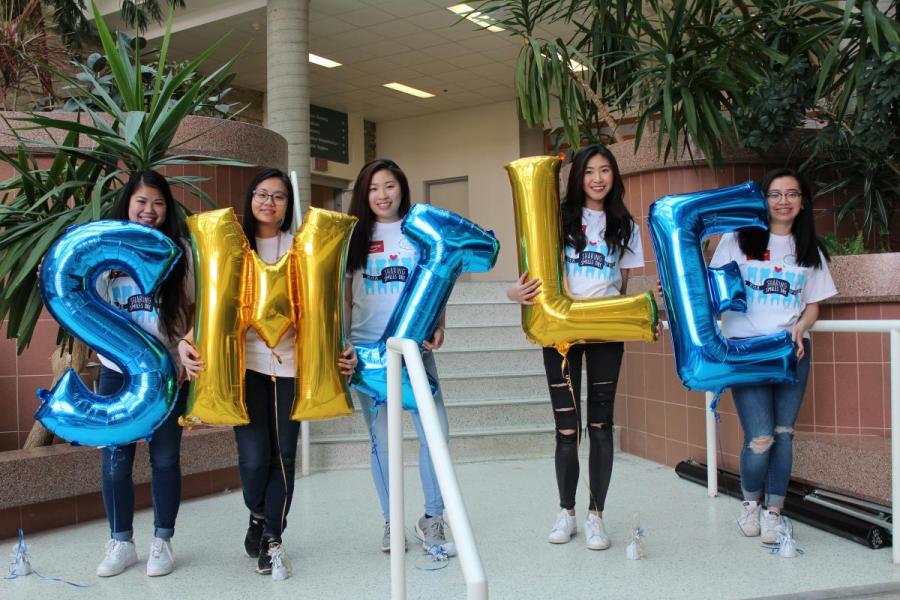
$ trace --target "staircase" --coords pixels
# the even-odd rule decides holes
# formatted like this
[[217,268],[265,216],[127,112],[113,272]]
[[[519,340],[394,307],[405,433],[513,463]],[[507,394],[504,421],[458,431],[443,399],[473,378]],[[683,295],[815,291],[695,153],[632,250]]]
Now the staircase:
[[[449,422],[451,453],[456,463],[527,457],[551,457],[553,453],[553,422],[540,348],[526,341],[520,326],[520,307],[505,298],[506,282],[458,282],[455,287],[447,308],[446,343],[436,354],[439,375]],[[316,470],[369,465],[369,439],[364,420],[357,407],[355,414],[347,418],[311,423],[311,468]],[[404,416],[404,459],[408,465],[418,461],[417,437],[410,418]]]

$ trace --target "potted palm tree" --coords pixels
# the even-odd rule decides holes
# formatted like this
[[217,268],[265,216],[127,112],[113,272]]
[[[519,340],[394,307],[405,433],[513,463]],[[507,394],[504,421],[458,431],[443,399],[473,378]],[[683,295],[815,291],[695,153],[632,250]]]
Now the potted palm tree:
[[[35,267],[55,239],[68,227],[106,216],[128,172],[185,164],[249,166],[245,163],[180,150],[205,132],[175,142],[180,124],[219,89],[232,68],[235,58],[202,77],[197,73],[219,42],[188,63],[165,68],[172,23],[171,10],[160,50],[160,68],[148,79],[140,61],[140,48],[134,60],[127,36],[113,37],[94,4],[93,10],[101,47],[118,97],[113,99],[91,69],[85,68],[75,78],[57,70],[56,74],[76,91],[69,100],[77,105],[78,113],[23,113],[3,116],[7,137],[0,145],[13,145],[14,152],[0,151],[0,161],[12,168],[14,176],[0,184],[0,322],[7,319],[7,337],[16,339],[19,354],[28,346],[42,307]],[[82,369],[88,353],[84,347],[60,333],[53,371],[57,377],[67,368]],[[185,186],[213,207],[212,199],[198,185],[197,176],[168,177],[173,184]],[[26,447],[48,444],[51,437],[36,423]],[[44,165],[35,154],[54,157]]]
[[[834,193],[842,199],[834,208],[839,219],[856,224],[870,248],[889,251],[899,243],[890,225],[897,222],[896,204],[900,182],[900,28],[897,1],[851,0],[840,4],[824,0],[644,0],[636,3],[613,0],[488,0],[477,5],[480,16],[524,39],[515,74],[521,114],[530,125],[546,127],[560,141],[576,147],[587,141],[614,143],[633,137],[634,152],[653,137],[660,161],[701,158],[713,167],[723,163],[736,147],[756,152],[769,163],[774,155],[800,165],[824,194]],[[552,37],[546,31],[567,31],[568,35]]]

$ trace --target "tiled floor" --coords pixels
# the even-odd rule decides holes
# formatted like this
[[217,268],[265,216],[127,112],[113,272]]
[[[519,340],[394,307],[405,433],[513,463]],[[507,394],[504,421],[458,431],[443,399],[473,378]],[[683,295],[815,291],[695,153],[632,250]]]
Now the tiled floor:
[[[706,499],[704,487],[678,479],[672,469],[621,452],[617,457],[605,519],[614,545],[604,553],[585,550],[581,534],[566,546],[552,546],[544,541],[557,509],[552,459],[463,464],[457,468],[487,574],[491,598],[666,598],[746,598],[798,593],[805,598],[861,597],[864,593],[809,594],[805,592],[874,584],[865,597],[895,597],[870,594],[900,589],[900,567],[891,565],[889,549],[875,551],[801,524],[796,525],[796,539],[806,555],[792,560],[769,555],[754,539],[739,538],[734,522],[739,502],[729,498]],[[84,590],[31,577],[0,581],[0,599],[207,598],[222,600],[243,598],[368,599],[389,597],[389,558],[380,552],[381,520],[368,470],[321,472],[299,482],[284,542],[293,561],[294,577],[281,583],[253,573],[254,562],[242,555],[242,542],[246,520],[240,492],[183,503],[174,544],[178,568],[170,577],[148,579],[141,563],[117,577],[102,580],[92,575],[108,534],[103,521],[28,536],[33,566],[41,573],[92,585]],[[408,598],[465,598],[464,583],[457,561],[441,571],[421,572],[413,567],[414,548],[407,557]],[[638,510],[647,533],[645,561],[627,561],[624,552],[630,512]],[[410,528],[422,505],[416,470],[408,470],[407,524]],[[153,514],[143,510],[135,520],[139,555],[146,558]],[[587,490],[581,489],[578,501],[583,503]],[[4,553],[14,540],[2,541]]]

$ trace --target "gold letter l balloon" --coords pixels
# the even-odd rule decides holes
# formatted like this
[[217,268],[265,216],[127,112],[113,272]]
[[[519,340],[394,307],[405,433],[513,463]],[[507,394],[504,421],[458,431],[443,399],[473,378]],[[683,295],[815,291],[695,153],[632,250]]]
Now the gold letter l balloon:
[[317,420],[350,414],[352,410],[346,379],[338,370],[337,359],[343,348],[342,329],[342,289],[346,251],[356,218],[310,207],[290,250],[275,264],[266,264],[251,249],[231,208],[194,215],[187,220],[192,239],[197,291],[197,300],[194,336],[206,368],[193,383],[183,424],[240,425],[249,423],[244,394],[244,364],[245,330],[251,325],[269,347],[274,347],[293,324],[296,330],[295,346],[296,380],[292,420]]
[[535,297],[533,306],[522,305],[522,327],[529,340],[543,346],[553,346],[565,355],[572,344],[583,342],[654,340],[658,318],[657,306],[651,293],[578,300],[569,297],[564,288],[565,272],[563,268],[558,188],[559,158],[541,156],[523,158],[506,165],[512,187],[517,237],[519,269],[542,282],[539,294]]

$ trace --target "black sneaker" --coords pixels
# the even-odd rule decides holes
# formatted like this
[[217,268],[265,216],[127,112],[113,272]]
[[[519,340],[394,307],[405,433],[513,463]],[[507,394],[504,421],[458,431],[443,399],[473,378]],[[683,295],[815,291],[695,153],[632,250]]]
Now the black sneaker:
[[269,553],[270,549],[276,550],[280,545],[280,540],[275,539],[267,535],[264,535],[261,540],[260,548],[258,556],[258,560],[256,572],[260,574],[271,574],[272,570],[272,555],[275,552]]
[[260,547],[264,524],[264,519],[258,519],[251,514],[249,521],[249,525],[244,542],[245,550],[248,556],[252,558],[257,558],[260,554]]

